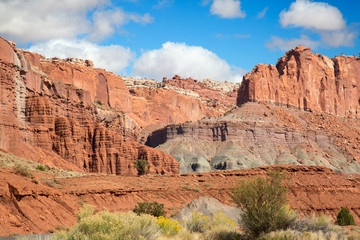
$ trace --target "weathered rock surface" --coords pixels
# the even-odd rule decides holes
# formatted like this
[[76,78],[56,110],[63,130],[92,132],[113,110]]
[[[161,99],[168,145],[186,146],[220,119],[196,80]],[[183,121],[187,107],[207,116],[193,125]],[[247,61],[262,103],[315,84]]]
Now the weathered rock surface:
[[[39,233],[45,233],[53,230],[60,226],[71,226],[77,222],[76,213],[83,202],[96,206],[99,211],[105,207],[110,211],[125,211],[132,210],[139,201],[145,201],[149,202],[156,201],[165,205],[165,209],[170,215],[172,211],[177,211],[193,200],[203,196],[207,196],[217,199],[222,203],[232,205],[229,195],[240,179],[244,180],[252,177],[265,175],[269,167],[232,171],[222,171],[200,174],[190,174],[179,176],[154,176],[130,177],[95,175],[91,175],[80,177],[67,177],[53,176],[35,175],[39,183],[37,184],[23,177],[2,168],[0,172],[0,235]],[[331,215],[334,219],[342,206],[349,208],[354,217],[357,224],[360,220],[360,181],[357,175],[348,176],[334,172],[324,167],[294,166],[276,166],[288,174],[289,178],[289,187],[288,198],[290,206],[303,214],[308,215],[315,213]],[[59,188],[49,187],[48,181],[55,182]]]
[[298,46],[298,47],[286,53],[284,57],[280,58],[275,66],[262,64],[256,66],[251,73],[245,75],[238,92],[237,105],[250,101],[260,101],[276,103],[308,110],[316,112],[323,112],[341,116],[360,117],[360,57],[350,56],[337,56],[332,59],[320,54],[313,54],[309,48]]
[[[29,158],[36,161],[69,169],[80,171],[99,172],[130,175],[137,173],[133,166],[133,161],[142,158],[148,160],[151,166],[150,172],[164,174],[178,173],[178,163],[170,156],[164,152],[141,145],[136,141],[138,134],[138,127],[135,121],[118,109],[128,110],[127,99],[130,99],[130,94],[121,79],[100,69],[96,70],[87,68],[91,63],[85,60],[84,65],[74,64],[71,60],[63,61],[42,61],[39,55],[23,51],[15,48],[0,37],[0,148],[20,156]],[[100,100],[103,104],[94,105],[93,100]],[[64,81],[56,80],[60,76]]]
[[213,170],[236,169],[241,169],[274,164],[319,165],[346,172],[360,172],[360,141],[359,137],[360,119],[348,119],[327,114],[316,114],[292,108],[285,108],[270,104],[249,102],[227,114],[221,117],[204,119],[197,122],[171,125],[153,132],[148,138],[146,144],[160,149],[175,157],[180,163],[180,172],[204,172]]
[[[184,88],[176,86],[172,84],[167,84],[167,80],[165,80],[161,83],[151,79],[140,79],[128,77],[121,77],[124,81],[129,90],[132,97],[132,112],[130,116],[135,119],[142,131],[141,141],[146,137],[149,131],[153,131],[168,124],[174,124],[189,121],[196,121],[206,117],[218,116],[225,111],[227,111],[235,106],[235,98],[233,99],[233,103],[224,108],[223,103],[227,104],[228,99],[223,97],[222,91],[212,89],[213,95],[214,98],[221,97],[218,99],[210,99],[209,96],[204,97],[200,96],[197,92],[190,90],[186,87]],[[222,103],[219,105],[213,104],[213,101],[218,101]],[[186,79],[179,79],[179,81],[189,81]],[[226,100],[222,102],[221,96]]]
[[200,98],[210,106],[214,108],[222,110],[224,112],[231,110],[234,106],[236,101],[237,93],[237,88],[239,87],[239,83],[223,82],[219,83],[208,79],[205,79],[200,81],[190,78],[184,79],[177,75],[176,75],[171,79],[165,79],[164,77],[163,83],[168,85],[172,85],[179,88],[190,90],[199,94]]

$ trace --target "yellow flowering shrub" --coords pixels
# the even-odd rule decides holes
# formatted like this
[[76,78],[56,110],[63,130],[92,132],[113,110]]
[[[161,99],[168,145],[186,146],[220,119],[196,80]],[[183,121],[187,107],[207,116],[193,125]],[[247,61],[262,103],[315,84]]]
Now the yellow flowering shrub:
[[191,219],[188,219],[190,220],[184,222],[185,227],[191,232],[201,232],[201,233],[206,231],[209,229],[211,221],[211,218],[202,214],[196,213],[198,212],[193,212],[192,215]]
[[163,217],[164,216],[161,216],[157,218],[157,223],[160,227],[161,228],[163,233],[167,236],[172,236],[177,234],[181,228],[181,227],[178,221]]
[[234,220],[230,218],[225,215],[219,210],[213,217],[212,219],[212,223],[210,223],[214,226],[227,226],[225,227],[236,229],[236,224]]

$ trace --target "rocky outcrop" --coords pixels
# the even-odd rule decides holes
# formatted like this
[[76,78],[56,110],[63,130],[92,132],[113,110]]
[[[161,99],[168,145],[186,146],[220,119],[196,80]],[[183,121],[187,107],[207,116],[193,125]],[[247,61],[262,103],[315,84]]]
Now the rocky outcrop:
[[239,87],[239,83],[225,82],[217,82],[209,79],[205,79],[200,81],[190,78],[184,79],[177,75],[175,75],[172,79],[168,79],[164,78],[163,83],[167,85],[172,85],[178,88],[189,90],[197,93],[203,101],[214,108],[222,110],[224,112],[231,110],[234,106],[236,101],[237,93],[237,88]]
[[180,163],[180,172],[204,172],[214,170],[241,169],[267,165],[282,164],[305,165],[319,165],[346,172],[360,172],[360,141],[358,137],[360,125],[360,120],[354,119],[350,120],[325,114],[317,114],[302,111],[292,108],[250,102],[221,117],[204,119],[197,122],[171,125],[154,132],[148,137],[146,145],[159,148],[176,158]]
[[[119,109],[129,110],[127,99],[130,99],[130,94],[121,79],[112,74],[100,69],[91,69],[91,62],[84,61],[82,66],[71,60],[63,61],[52,60],[51,62],[42,60],[41,56],[17,49],[4,40],[0,38],[0,141],[0,148],[23,157],[47,164],[80,171],[128,175],[137,174],[132,162],[140,158],[148,160],[151,166],[150,172],[162,174],[178,174],[178,164],[172,157],[161,151],[144,146],[136,142],[138,134],[138,127],[136,122]],[[96,105],[93,101],[99,101]],[[60,76],[63,81],[59,81]]]
[[360,93],[359,89],[360,79],[360,58],[353,56],[338,56],[332,59],[320,54],[313,54],[309,48],[298,46],[298,47],[286,53],[284,57],[280,58],[275,66],[262,64],[256,66],[251,73],[245,75],[238,93],[237,104],[239,105],[249,101],[259,101],[276,103],[316,112],[322,112],[341,116],[360,117]]

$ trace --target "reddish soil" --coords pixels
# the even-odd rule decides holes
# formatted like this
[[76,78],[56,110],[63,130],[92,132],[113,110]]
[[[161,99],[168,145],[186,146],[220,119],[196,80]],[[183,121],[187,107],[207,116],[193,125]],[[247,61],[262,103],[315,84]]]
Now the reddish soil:
[[51,232],[64,226],[72,226],[76,221],[75,214],[83,203],[95,205],[99,211],[105,207],[111,211],[127,211],[133,209],[137,202],[150,201],[156,201],[164,204],[168,215],[172,215],[191,201],[201,196],[208,196],[213,197],[226,204],[232,204],[229,194],[240,179],[247,179],[265,174],[267,169],[280,168],[289,175],[289,190],[288,197],[290,205],[304,214],[319,213],[324,213],[334,217],[342,206],[348,207],[353,214],[357,223],[360,221],[360,179],[358,175],[354,176],[339,174],[323,167],[291,166],[283,165],[281,166],[264,167],[252,169],[171,176],[152,175],[139,177],[127,177],[111,175],[90,175],[79,177],[56,178],[46,173],[36,171],[32,180],[13,173],[11,170],[2,168],[0,172],[0,235],[10,235],[16,233],[22,234]]

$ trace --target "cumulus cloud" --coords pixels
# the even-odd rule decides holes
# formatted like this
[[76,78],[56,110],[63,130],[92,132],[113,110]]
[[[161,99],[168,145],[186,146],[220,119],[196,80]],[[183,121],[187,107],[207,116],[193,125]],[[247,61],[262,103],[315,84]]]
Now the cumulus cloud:
[[290,26],[299,27],[303,27],[307,29],[322,30],[328,31],[333,30],[338,30],[342,29],[346,27],[346,23],[341,13],[337,8],[330,5],[326,3],[320,2],[312,2],[308,0],[298,0],[291,4],[288,11],[284,10],[280,13],[280,22],[283,27]]
[[240,1],[238,0],[213,0],[213,2],[210,9],[211,14],[220,16],[222,18],[243,18],[246,16],[245,12],[241,10]]
[[184,43],[179,43],[167,42],[162,45],[162,48],[153,50],[146,51],[134,62],[133,69],[133,74],[142,77],[151,77],[159,80],[163,77],[172,77],[177,74],[183,77],[192,77],[198,79],[210,78],[216,80],[222,81],[225,80],[238,82],[242,80],[242,76],[245,72],[243,69],[231,66],[224,60],[220,58],[214,53],[208,50],[198,46],[189,46]]
[[267,47],[272,49],[277,48],[284,51],[295,48],[296,46],[301,45],[312,48],[314,49],[318,47],[319,43],[319,42],[311,40],[307,35],[301,35],[301,36],[298,40],[297,38],[291,39],[284,39],[279,37],[273,36],[272,37],[271,41],[266,44]]
[[288,10],[283,10],[280,14],[280,24],[284,27],[300,27],[308,30],[321,36],[321,41],[317,44],[323,44],[332,47],[349,46],[353,45],[354,41],[357,36],[356,32],[350,30],[346,23],[340,10],[335,7],[323,2],[313,2],[309,0],[297,0],[291,4]]
[[55,39],[44,42],[37,43],[32,45],[29,51],[36,52],[44,55],[47,57],[56,57],[65,58],[69,57],[85,59],[89,59],[93,61],[95,67],[102,68],[115,73],[120,73],[128,66],[135,55],[129,48],[125,48],[118,45],[102,46],[89,42],[85,40],[80,40],[72,39],[74,40],[64,39]]
[[14,40],[17,42],[28,42],[41,41],[56,38],[72,38],[87,35],[94,39],[98,40],[109,35],[113,34],[116,28],[130,21],[141,23],[147,23],[152,21],[150,14],[140,15],[131,13],[127,13],[119,9],[110,11],[104,10],[111,1],[107,0],[65,0],[61,1],[57,0],[2,0],[0,3],[0,33],[9,40]]

